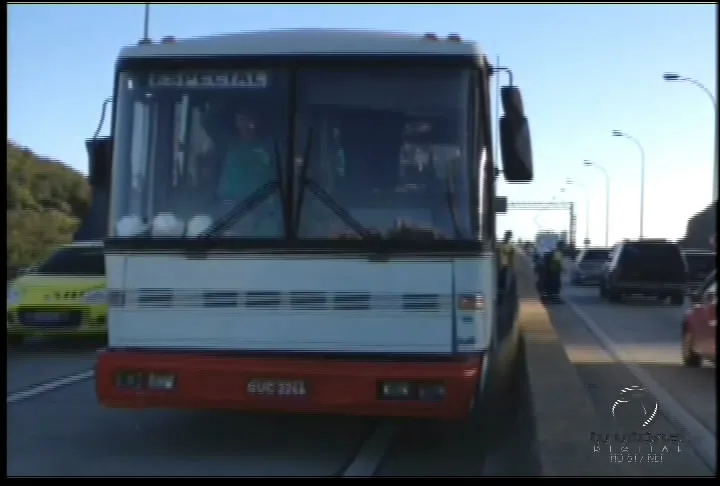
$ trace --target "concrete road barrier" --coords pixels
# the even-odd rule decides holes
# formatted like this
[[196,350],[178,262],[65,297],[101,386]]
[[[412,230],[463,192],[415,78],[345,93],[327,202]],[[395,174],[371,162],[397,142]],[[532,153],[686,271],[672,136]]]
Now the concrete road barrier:
[[516,262],[516,269],[518,277],[518,288],[522,302],[519,316],[525,347],[527,371],[535,425],[536,448],[544,476],[637,476],[639,472],[637,465],[613,464],[595,452],[590,434],[592,430],[603,430],[590,398],[573,365],[569,360],[547,313],[536,292],[533,272],[525,256],[519,255]]

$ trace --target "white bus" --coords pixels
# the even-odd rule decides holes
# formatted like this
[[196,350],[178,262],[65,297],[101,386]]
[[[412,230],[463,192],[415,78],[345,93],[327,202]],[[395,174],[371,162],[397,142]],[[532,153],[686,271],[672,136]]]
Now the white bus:
[[[94,183],[110,187],[109,233],[105,243],[109,304],[109,343],[95,365],[99,402],[113,408],[202,408],[461,419],[475,417],[514,365],[518,347],[517,297],[498,288],[495,249],[495,182],[500,170],[493,159],[490,87],[495,70],[475,44],[457,38],[362,31],[311,29],[270,31],[143,44],[122,49],[117,63],[111,137],[88,140],[91,163]],[[502,88],[504,111],[500,124],[504,177],[513,183],[532,180],[531,144],[518,88]]]

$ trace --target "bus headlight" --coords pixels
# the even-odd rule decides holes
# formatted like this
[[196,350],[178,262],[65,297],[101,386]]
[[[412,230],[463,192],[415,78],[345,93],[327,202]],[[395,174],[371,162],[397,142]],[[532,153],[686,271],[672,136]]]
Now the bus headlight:
[[164,373],[154,373],[150,372],[147,377],[147,385],[148,389],[155,390],[159,390],[170,391],[175,389],[176,383],[176,378],[174,374]]
[[411,397],[412,393],[412,387],[410,383],[406,382],[381,382],[380,387],[380,397],[384,399],[407,399]]
[[441,384],[420,384],[417,389],[418,399],[422,401],[429,401],[436,402],[444,400],[447,392],[445,386]]

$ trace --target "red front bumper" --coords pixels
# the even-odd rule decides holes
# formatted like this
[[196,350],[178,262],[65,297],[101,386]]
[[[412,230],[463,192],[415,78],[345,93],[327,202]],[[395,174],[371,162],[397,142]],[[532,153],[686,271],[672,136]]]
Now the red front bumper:
[[[454,419],[466,418],[476,390],[482,359],[478,357],[451,362],[362,362],[291,358],[256,358],[218,357],[201,355],[111,351],[105,351],[98,358],[96,369],[96,387],[99,402],[107,407],[118,408],[232,409],[251,411],[272,411],[290,413],[312,413]],[[425,402],[410,400],[390,400],[378,398],[378,385],[379,381],[430,382],[443,384],[446,392],[443,400],[435,402]],[[248,381],[257,379],[280,380],[301,380],[307,383],[307,397],[256,396],[248,393]],[[121,372],[165,373],[175,375],[176,384],[173,390],[128,389],[117,386],[117,375]]]

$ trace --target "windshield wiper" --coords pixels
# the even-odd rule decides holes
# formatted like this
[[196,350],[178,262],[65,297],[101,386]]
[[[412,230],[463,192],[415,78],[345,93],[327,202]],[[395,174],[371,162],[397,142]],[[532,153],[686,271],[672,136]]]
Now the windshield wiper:
[[[450,214],[453,227],[453,231],[456,239],[460,239],[462,237],[462,233],[459,222],[459,218],[457,212],[457,198],[451,180],[451,174],[454,174],[454,168],[448,160],[448,171],[446,175],[446,189],[445,193],[447,206]],[[431,150],[430,157],[430,163],[434,165],[433,155]]]
[[[427,228],[418,227],[401,221],[399,225],[396,222],[396,227],[388,231],[387,237],[394,239],[430,239],[432,240],[445,239],[445,236],[440,231],[436,231],[433,227]],[[450,214],[455,239],[461,239],[462,233],[457,212],[457,201],[456,194],[451,183],[449,173],[445,180],[446,184],[444,194],[447,207]],[[435,167],[432,153],[430,153],[429,166]]]
[[[216,237],[233,225],[238,223],[244,217],[270,197],[276,191],[278,192],[282,203],[284,200],[284,194],[281,175],[281,159],[277,141],[273,145],[274,161],[277,177],[270,180],[253,191],[249,196],[235,204],[226,214],[222,216],[203,232],[198,237],[206,239]],[[282,211],[284,211],[284,204],[281,204]]]
[[303,165],[300,172],[299,179],[300,181],[295,218],[295,224],[296,232],[300,225],[302,211],[302,207],[304,200],[304,192],[306,188],[319,200],[359,236],[363,239],[368,238],[377,237],[379,236],[366,228],[359,222],[344,208],[337,203],[320,185],[307,175],[310,162],[311,147],[313,140],[313,129],[311,128],[308,133],[305,152],[303,156]]

